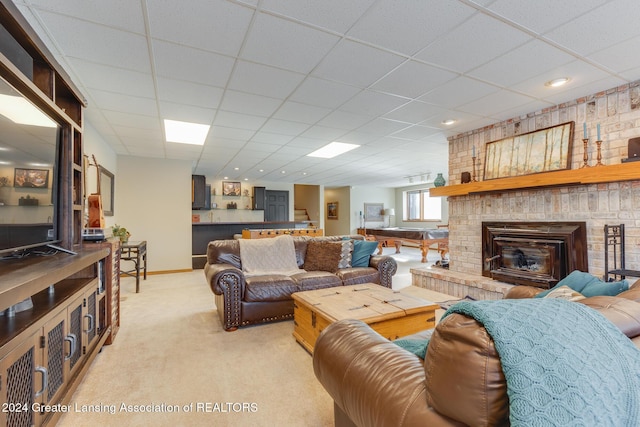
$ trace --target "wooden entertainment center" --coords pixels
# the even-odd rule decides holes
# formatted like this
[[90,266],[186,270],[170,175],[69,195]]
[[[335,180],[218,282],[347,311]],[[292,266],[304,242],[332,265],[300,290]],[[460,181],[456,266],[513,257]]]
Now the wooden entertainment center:
[[[13,427],[54,424],[103,345],[114,341],[120,322],[119,299],[119,241],[113,240],[96,243],[84,243],[82,239],[84,220],[83,168],[84,158],[82,142],[84,98],[10,0],[0,0],[0,18],[2,43],[0,47],[0,77],[61,126],[58,150],[58,181],[57,234],[62,250],[21,253],[22,257],[1,257],[0,262],[0,408],[0,425]],[[20,307],[28,299],[33,306]]]

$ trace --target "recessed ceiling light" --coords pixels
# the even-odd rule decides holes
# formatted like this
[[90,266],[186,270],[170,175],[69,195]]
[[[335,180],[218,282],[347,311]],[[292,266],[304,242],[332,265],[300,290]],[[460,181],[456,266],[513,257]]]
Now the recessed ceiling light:
[[287,172],[283,170],[282,169],[281,174],[285,174]]
[[259,172],[264,172],[264,169],[259,169]]
[[171,142],[198,145],[204,145],[205,140],[210,128],[209,125],[200,124],[180,121],[169,120],[165,119],[164,121],[165,127],[166,141]]
[[57,124],[32,104],[24,98],[1,94],[0,97],[0,113],[14,122],[20,124],[43,127],[56,128]]
[[545,86],[552,87],[559,87],[565,85],[570,79],[566,77],[562,77],[564,78],[559,78],[551,80],[545,83]]
[[440,122],[444,125],[448,125],[446,126],[454,124],[457,121],[453,119],[447,119]]
[[239,170],[239,167],[234,167],[234,170],[237,170],[235,171]]
[[331,143],[307,155],[311,157],[332,158],[336,156],[345,153],[358,147],[360,145],[337,142],[331,142]]

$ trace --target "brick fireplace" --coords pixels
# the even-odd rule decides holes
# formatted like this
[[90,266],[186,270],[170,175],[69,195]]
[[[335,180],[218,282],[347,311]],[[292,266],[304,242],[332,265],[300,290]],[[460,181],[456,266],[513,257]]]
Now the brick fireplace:
[[[483,276],[484,260],[482,237],[484,222],[584,222],[586,234],[587,271],[599,277],[604,274],[604,226],[623,223],[626,229],[626,268],[640,269],[640,172],[637,179],[588,184],[565,183],[560,185],[473,193],[448,197],[449,209],[449,241],[450,257],[449,270],[431,268],[429,272],[417,271],[413,275],[413,284],[460,297],[468,295],[478,299],[499,299],[514,285]],[[454,137],[449,139],[449,185],[460,184],[461,172],[471,170],[472,146],[481,150],[476,172],[482,182],[482,154],[484,144],[508,136],[527,132],[574,120],[580,126],[585,122],[590,130],[600,123],[604,132],[603,160],[606,165],[618,165],[627,155],[627,143],[629,138],[640,136],[640,81],[617,88],[502,122]],[[578,131],[573,144],[571,169],[579,169],[583,160],[581,135]],[[594,153],[591,149],[590,163],[594,165]]]

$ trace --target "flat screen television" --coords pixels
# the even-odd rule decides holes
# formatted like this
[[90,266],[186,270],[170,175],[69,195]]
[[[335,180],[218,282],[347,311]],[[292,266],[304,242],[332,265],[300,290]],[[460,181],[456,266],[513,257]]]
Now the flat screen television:
[[59,178],[61,126],[45,114],[4,80],[0,79],[0,258],[10,253],[52,244],[59,243],[58,228],[60,202],[59,185]]

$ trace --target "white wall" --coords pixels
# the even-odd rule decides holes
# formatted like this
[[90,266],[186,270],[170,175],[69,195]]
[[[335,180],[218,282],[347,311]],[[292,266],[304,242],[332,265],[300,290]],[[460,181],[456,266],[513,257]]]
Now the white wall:
[[[401,211],[398,209],[400,205],[396,206],[395,190],[392,188],[368,187],[360,186],[351,187],[351,207],[350,216],[351,232],[356,234],[356,229],[360,227],[360,222],[359,215],[362,210],[364,215],[364,203],[382,203],[385,209],[394,208],[396,212],[396,217],[390,217],[390,225],[394,226],[396,220]],[[366,228],[382,227],[384,225],[383,221],[366,221]]]
[[[117,176],[117,156],[115,152],[104,140],[102,137],[91,124],[85,122],[83,134],[83,146],[84,154],[90,158],[94,155],[98,163],[112,173]],[[87,194],[95,193],[97,189],[97,176],[95,167],[89,167],[86,175],[87,187]],[[105,219],[106,226],[109,228],[115,224],[118,212],[118,206],[114,202],[114,216],[106,216]]]
[[192,250],[191,201],[191,162],[183,160],[172,160],[126,156],[118,156],[117,160],[118,166],[115,179],[115,192],[116,216],[118,224],[127,228],[132,233],[131,240],[146,240],[148,245],[148,270],[154,272],[187,270],[192,268],[191,254]]

